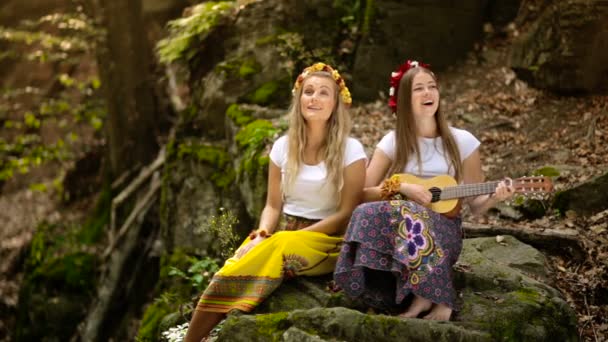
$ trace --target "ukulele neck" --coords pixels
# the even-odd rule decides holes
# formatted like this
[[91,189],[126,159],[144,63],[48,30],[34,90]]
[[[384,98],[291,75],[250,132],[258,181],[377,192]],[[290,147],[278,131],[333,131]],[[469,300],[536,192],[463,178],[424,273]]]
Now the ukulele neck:
[[442,189],[441,196],[441,200],[445,200],[475,196],[494,193],[499,181],[494,181],[492,182],[481,183],[471,184],[465,184],[456,186],[446,187]]

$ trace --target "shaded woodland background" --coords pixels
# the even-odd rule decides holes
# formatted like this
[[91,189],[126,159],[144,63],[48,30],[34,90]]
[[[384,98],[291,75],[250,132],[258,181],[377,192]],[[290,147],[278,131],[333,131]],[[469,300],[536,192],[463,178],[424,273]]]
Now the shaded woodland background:
[[[175,303],[183,301],[180,312],[191,310],[191,300],[206,283],[228,249],[254,224],[262,205],[266,146],[286,127],[281,117],[289,100],[292,79],[303,66],[320,59],[340,67],[353,93],[354,136],[363,141],[369,156],[380,137],[393,125],[386,103],[387,74],[407,57],[429,61],[440,77],[443,108],[453,125],[471,130],[483,142],[484,170],[489,179],[538,173],[553,177],[557,194],[546,201],[521,200],[501,207],[484,218],[465,217],[468,237],[510,234],[540,249],[547,256],[553,282],[576,312],[580,339],[601,341],[608,337],[608,244],[608,18],[608,4],[604,1],[469,1],[459,5],[390,1],[239,1],[235,2],[70,0],[39,1],[8,1],[0,6],[0,70],[3,76],[0,109],[0,340],[147,340],[158,335],[161,320],[176,310]],[[212,227],[201,234],[175,227]]]

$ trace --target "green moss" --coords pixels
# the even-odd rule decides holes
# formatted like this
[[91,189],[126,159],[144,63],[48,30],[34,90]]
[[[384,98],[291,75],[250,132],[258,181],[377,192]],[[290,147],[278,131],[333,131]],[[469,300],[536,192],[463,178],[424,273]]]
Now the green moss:
[[113,196],[110,185],[105,185],[97,200],[97,204],[93,213],[79,231],[77,235],[79,241],[85,244],[93,244],[99,242],[104,235],[105,229],[110,222],[111,208],[111,204]]
[[253,121],[255,119],[251,115],[253,111],[247,110],[242,109],[238,104],[232,104],[227,108],[226,114],[236,125],[241,126],[245,125]]
[[44,284],[45,287],[71,291],[83,293],[89,293],[94,290],[96,263],[96,259],[94,255],[83,252],[77,252],[49,259],[34,270],[30,276],[30,281],[36,283]]
[[235,137],[238,146],[243,152],[243,156],[241,164],[239,167],[239,174],[245,173],[252,174],[258,171],[261,166],[269,165],[267,156],[262,156],[261,153],[279,131],[279,129],[275,128],[271,122],[267,120],[259,119],[248,124],[239,131]]
[[256,60],[252,58],[246,59],[236,59],[228,61],[224,61],[220,63],[215,67],[215,71],[224,73],[228,78],[250,79],[254,75],[261,71],[262,67]]
[[557,168],[549,166],[545,166],[545,167],[540,168],[533,171],[532,174],[534,176],[557,177],[561,174]]
[[542,301],[541,295],[537,290],[530,288],[522,288],[517,291],[513,292],[513,295],[520,301],[529,303],[533,304],[537,304],[541,301]]
[[260,105],[267,105],[277,98],[278,93],[280,93],[281,86],[281,82],[277,81],[271,81],[263,84],[249,95],[247,96],[247,100],[252,103]]
[[163,318],[172,312],[172,309],[165,303],[161,301],[157,301],[149,306],[145,311],[143,316],[139,330],[137,336],[137,341],[158,341],[160,333],[159,328],[161,322]]
[[255,41],[255,45],[258,46],[262,46],[266,45],[275,44],[279,41],[278,36],[279,35],[274,34],[272,35],[270,35],[259,38]]
[[166,161],[163,168],[162,175],[162,184],[160,192],[160,206],[159,213],[160,219],[161,233],[163,240],[169,242],[167,247],[170,251],[173,247],[173,242],[168,231],[173,227],[169,227],[169,222],[171,209],[174,204],[170,199],[171,195],[171,178],[172,172],[175,168],[175,164],[177,151],[175,140],[175,138],[172,138],[166,145]]
[[49,226],[46,222],[42,222],[44,223],[39,224],[31,240],[29,255],[26,262],[26,269],[32,269],[36,267],[42,263],[48,251],[47,232],[52,231],[52,226]]
[[174,20],[168,23],[169,31],[169,36],[161,40],[157,45],[157,51],[161,62],[165,63],[169,63],[181,60],[190,60],[195,56],[200,48],[199,43],[205,39],[222,20],[231,16],[237,3],[233,1],[214,2],[212,1],[199,4],[192,7],[190,12],[190,16]]
[[365,7],[363,19],[362,23],[361,28],[362,35],[367,36],[365,35],[369,34],[371,25],[375,10],[373,0],[366,0],[365,3]]
[[250,76],[260,72],[261,68],[261,65],[254,60],[246,60],[239,68],[239,75],[240,77],[245,79],[250,77]]
[[261,336],[269,338],[272,341],[279,341],[282,333],[289,326],[288,316],[288,312],[281,312],[277,313],[261,315],[256,315],[256,321],[257,333]]
[[202,144],[188,141],[179,145],[177,149],[177,158],[182,159],[189,155],[199,161],[215,167],[214,168],[215,172],[211,176],[211,180],[218,188],[226,188],[235,180],[235,173],[230,164],[230,156],[223,148],[207,144]]

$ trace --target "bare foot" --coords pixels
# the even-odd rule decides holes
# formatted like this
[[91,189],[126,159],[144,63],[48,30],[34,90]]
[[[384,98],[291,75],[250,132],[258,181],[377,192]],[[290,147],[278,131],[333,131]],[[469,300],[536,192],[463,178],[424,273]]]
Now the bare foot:
[[429,300],[414,294],[414,299],[407,310],[398,316],[405,318],[415,318],[422,312],[426,311],[430,309],[433,303]]
[[432,310],[427,315],[423,317],[423,319],[434,320],[445,321],[449,321],[452,312],[451,308],[444,304],[434,304]]

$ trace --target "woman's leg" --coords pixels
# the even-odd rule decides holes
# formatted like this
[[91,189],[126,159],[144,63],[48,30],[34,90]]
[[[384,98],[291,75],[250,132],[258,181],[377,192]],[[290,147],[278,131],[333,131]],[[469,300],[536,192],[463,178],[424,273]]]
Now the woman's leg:
[[194,312],[188,328],[187,333],[184,339],[184,342],[200,342],[209,335],[211,331],[226,315],[222,313],[195,310]]

